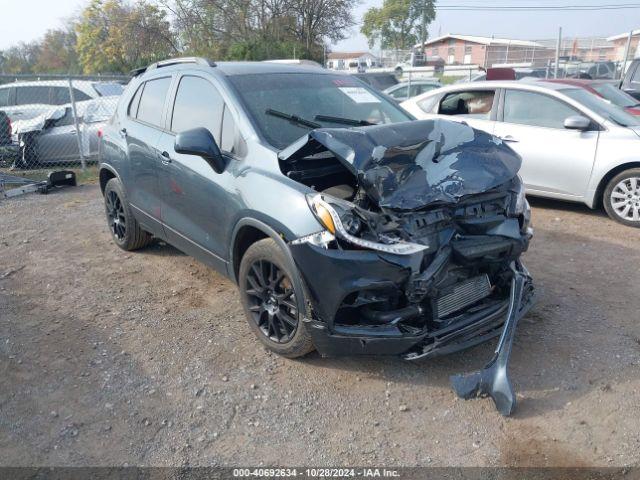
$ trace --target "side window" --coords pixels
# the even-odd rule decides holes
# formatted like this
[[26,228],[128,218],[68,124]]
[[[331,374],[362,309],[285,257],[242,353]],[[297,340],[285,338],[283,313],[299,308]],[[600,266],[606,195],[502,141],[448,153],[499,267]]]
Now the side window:
[[506,90],[505,94],[504,117],[504,122],[509,123],[520,124],[541,127],[563,129],[565,119],[570,116],[580,113],[562,101],[543,94],[532,92],[513,90]]
[[237,136],[237,128],[235,122],[231,113],[225,104],[224,110],[222,128],[221,140],[220,145],[220,149],[227,152],[236,153],[234,148]]
[[9,105],[9,98],[10,88],[3,88],[1,89],[0,90],[0,107],[5,107]]
[[76,102],[90,100],[91,98],[90,96],[82,91],[75,88],[73,90],[74,95],[74,99]]
[[140,100],[137,115],[137,119],[158,127],[162,127],[162,116],[165,99],[171,83],[171,76],[147,81]]
[[54,126],[57,127],[67,126],[74,125],[74,122],[72,110],[69,106],[65,110],[65,115],[59,119],[54,122]]
[[180,81],[176,95],[171,124],[171,130],[177,133],[195,128],[202,127],[208,128],[220,146],[220,134],[224,105],[223,99],[214,86],[203,78],[192,76],[184,76]]
[[634,71],[632,78],[631,76],[631,81],[634,83],[640,83],[640,62],[637,63],[630,68],[635,68],[635,73]]
[[434,113],[434,110],[439,101],[440,97],[441,96],[435,95],[422,100],[417,104],[420,109],[426,113]]
[[138,88],[131,101],[128,107],[127,113],[129,117],[136,118],[141,95],[144,87],[144,82]]
[[461,115],[472,118],[483,119],[489,120],[494,99],[495,91],[487,90],[482,90],[478,91],[471,91],[455,92],[447,94],[442,101],[438,113],[445,115]]
[[404,86],[404,87],[399,88],[390,93],[390,96],[397,99],[400,98],[407,98],[408,86]]
[[68,87],[52,87],[52,103],[56,105],[63,105],[71,102],[69,91]]
[[41,104],[50,104],[50,86],[25,86],[23,87],[17,87],[16,105]]

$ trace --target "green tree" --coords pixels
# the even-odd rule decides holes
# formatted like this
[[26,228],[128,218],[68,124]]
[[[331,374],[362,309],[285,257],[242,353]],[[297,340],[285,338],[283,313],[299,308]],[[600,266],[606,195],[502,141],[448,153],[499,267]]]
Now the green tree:
[[76,50],[84,73],[126,72],[132,69],[175,54],[177,50],[175,39],[165,12],[154,5],[141,0],[132,5],[122,0],[92,0],[90,4],[85,8],[76,24],[77,40]]
[[399,50],[412,48],[418,42],[424,43],[428,36],[428,26],[435,18],[434,0],[384,0],[381,8],[372,7],[365,12],[361,33],[367,37],[370,47],[372,47],[376,41],[380,41],[382,48]]
[[31,42],[27,43],[21,42],[16,45],[2,52],[0,56],[2,60],[1,70],[3,73],[14,74],[31,73],[35,72],[35,67],[37,63],[40,52],[40,46],[38,42]]

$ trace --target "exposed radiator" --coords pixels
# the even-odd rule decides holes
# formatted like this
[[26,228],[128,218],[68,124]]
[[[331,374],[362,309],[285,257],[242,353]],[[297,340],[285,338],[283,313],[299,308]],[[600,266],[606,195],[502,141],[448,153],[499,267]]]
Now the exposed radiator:
[[454,285],[452,292],[438,298],[435,302],[435,314],[436,318],[442,318],[476,302],[488,296],[491,292],[491,285],[488,275],[485,274]]

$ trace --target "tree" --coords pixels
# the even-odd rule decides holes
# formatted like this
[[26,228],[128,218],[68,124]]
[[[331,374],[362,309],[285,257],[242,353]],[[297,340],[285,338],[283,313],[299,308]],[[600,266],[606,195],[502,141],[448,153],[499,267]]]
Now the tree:
[[21,42],[16,45],[2,52],[2,73],[16,74],[33,73],[40,53],[40,46],[38,42],[33,42],[27,43]]
[[40,43],[40,49],[35,67],[35,70],[39,72],[56,73],[78,73],[80,69],[76,52],[76,35],[72,25],[67,29],[60,29],[48,30]]
[[76,49],[84,73],[126,72],[132,69],[175,54],[177,50],[174,37],[164,11],[149,3],[141,1],[131,5],[123,0],[92,0],[82,13],[76,25],[77,39]]
[[345,38],[346,29],[354,25],[352,9],[358,0],[159,0],[163,6],[172,12],[174,19],[174,28],[178,32],[180,44],[187,53],[209,56],[215,59],[247,59],[258,60],[287,57],[308,58],[321,60],[325,41],[335,41]]
[[376,41],[380,41],[382,48],[399,50],[412,48],[419,40],[422,44],[427,40],[428,34],[427,27],[435,18],[434,0],[384,0],[381,8],[371,7],[364,15],[361,31],[367,38],[371,48]]

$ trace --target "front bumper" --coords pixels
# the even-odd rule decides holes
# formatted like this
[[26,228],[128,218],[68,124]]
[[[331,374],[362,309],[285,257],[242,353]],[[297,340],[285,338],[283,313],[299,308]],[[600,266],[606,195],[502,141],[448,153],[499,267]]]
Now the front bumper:
[[[429,305],[440,290],[439,283],[450,274],[450,268],[465,269],[465,262],[470,269],[487,262],[487,268],[500,273],[502,282],[508,284],[511,280],[509,266],[514,261],[518,271],[527,272],[517,259],[528,246],[528,239],[506,241],[502,238],[496,238],[492,245],[479,243],[473,250],[489,261],[466,257],[469,252],[468,245],[458,245],[441,251],[426,262],[423,253],[407,256],[389,255],[373,251],[325,249],[308,244],[290,245],[292,255],[308,289],[313,317],[305,319],[307,329],[319,353],[324,356],[361,355],[399,355],[412,359],[448,354],[480,344],[500,334],[509,303],[509,291],[507,287],[459,311],[445,320],[434,321]],[[379,305],[388,302],[389,315],[379,316],[383,321],[371,323],[370,318],[359,320],[358,314],[369,300]],[[532,304],[533,284],[527,273],[525,292],[518,310],[522,316]],[[344,310],[353,314],[345,321]],[[350,302],[352,306],[345,309],[345,304]]]

